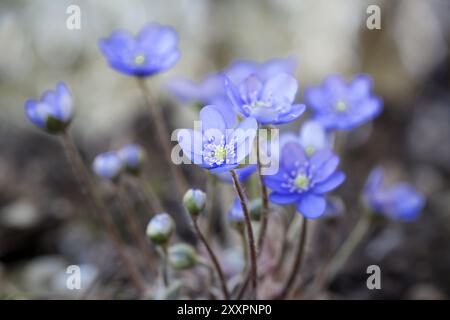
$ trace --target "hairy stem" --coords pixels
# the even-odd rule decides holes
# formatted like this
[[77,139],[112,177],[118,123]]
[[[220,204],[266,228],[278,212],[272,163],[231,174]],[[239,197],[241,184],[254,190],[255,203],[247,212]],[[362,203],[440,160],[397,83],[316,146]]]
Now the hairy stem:
[[87,168],[84,164],[72,138],[68,131],[62,134],[62,141],[68,158],[73,171],[81,187],[82,191],[88,195],[96,211],[105,227],[108,234],[119,257],[122,261],[132,281],[136,288],[142,295],[146,290],[143,278],[136,267],[131,261],[127,254],[119,235],[115,227],[111,217],[101,197],[97,192]]
[[257,299],[257,257],[254,236],[252,227],[250,217],[247,201],[244,191],[238,179],[236,172],[231,169],[231,173],[234,185],[235,188],[240,200],[244,215],[244,219],[247,232],[248,242],[250,257],[250,267],[251,281],[253,292],[253,296]]
[[140,229],[139,223],[135,215],[135,213],[132,209],[128,199],[124,193],[123,186],[119,181],[115,188],[116,194],[121,208],[125,216],[126,222],[129,230],[134,240],[138,246],[144,257],[145,262],[149,270],[153,269],[154,262],[149,252],[149,246],[147,241],[144,235],[144,231]]
[[212,249],[203,235],[198,225],[197,218],[198,217],[193,217],[193,222],[195,230],[202,243],[203,243],[206,249],[217,273],[220,281],[223,294],[225,300],[229,300],[230,296],[223,271],[217,258]]
[[262,168],[260,150],[260,140],[259,129],[256,137],[257,143],[257,158],[258,174],[260,182],[261,190],[262,201],[261,224],[260,231],[258,237],[258,255],[261,254],[263,247],[268,223],[269,207],[268,191],[266,186],[265,186],[262,174]]
[[277,298],[281,300],[286,298],[290,292],[298,274],[301,266],[304,254],[306,240],[307,232],[307,219],[303,217],[302,225],[299,240],[296,251],[293,264],[289,273],[289,275],[286,279],[284,286]]
[[156,104],[152,96],[143,79],[138,78],[138,84],[141,91],[144,96],[150,110],[157,133],[160,144],[163,149],[164,155],[168,164],[178,192],[182,197],[187,189],[187,183],[183,174],[179,166],[177,166],[172,162],[171,155],[170,135],[160,108]]

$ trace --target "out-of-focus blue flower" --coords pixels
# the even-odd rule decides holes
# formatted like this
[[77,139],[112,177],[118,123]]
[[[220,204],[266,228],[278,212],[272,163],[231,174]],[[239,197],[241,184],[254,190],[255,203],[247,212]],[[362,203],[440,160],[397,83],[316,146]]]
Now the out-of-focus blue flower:
[[413,220],[418,217],[425,204],[425,200],[424,196],[414,189],[410,184],[404,183],[399,183],[389,187],[384,186],[384,173],[382,168],[378,167],[371,172],[367,181],[364,192],[365,201],[375,213],[381,213],[390,218],[398,220]]
[[293,104],[298,88],[297,80],[292,76],[286,73],[280,73],[266,80],[255,74],[249,76],[239,83],[233,83],[228,77],[224,76],[224,81],[228,96],[235,109],[245,117],[253,117],[260,123],[264,125],[269,124],[284,124],[296,120],[304,111],[306,107],[302,104]]
[[309,158],[300,143],[296,142],[288,142],[283,147],[281,151],[279,172],[277,174],[264,177],[265,184],[273,191],[268,198],[274,203],[282,205],[286,205],[295,203],[299,212],[306,217],[311,219],[319,217],[325,212],[326,204],[324,194],[331,191],[340,185],[345,179],[344,173],[340,171],[336,172],[336,169],[339,163],[339,158],[330,151],[326,149],[317,152]]
[[343,215],[345,209],[345,205],[341,198],[335,196],[331,196],[326,198],[326,208],[324,214],[324,216],[331,218],[335,218],[339,217]]
[[201,131],[195,131],[191,129],[183,129],[178,132],[178,141],[185,155],[194,163],[214,173],[224,171],[228,171],[237,167],[241,161],[245,159],[250,152],[252,147],[253,141],[256,135],[257,123],[255,119],[250,117],[237,124],[235,116],[229,110],[225,110],[212,105],[203,107],[200,113]]
[[335,75],[326,78],[320,86],[307,88],[305,92],[305,104],[313,110],[315,119],[322,123],[325,128],[331,130],[350,130],[371,120],[378,116],[382,110],[382,99],[371,94],[372,86],[372,82],[369,76],[365,75],[358,75],[352,81],[348,83],[339,76]]
[[332,149],[329,137],[328,138],[327,133],[323,127],[319,122],[313,120],[309,120],[302,125],[298,136],[292,133],[285,133],[280,136],[280,145],[282,146],[289,142],[299,142],[305,150],[306,154],[310,157],[318,151],[325,149]]
[[179,59],[180,53],[177,47],[178,41],[178,37],[176,32],[173,28],[156,24],[149,24],[140,31],[136,37],[125,30],[118,30],[112,33],[110,37],[99,41],[99,46],[103,54],[108,61],[111,67],[120,72],[129,75],[140,77],[146,77],[166,70],[172,67]]
[[52,133],[56,133],[64,131],[72,119],[73,111],[73,102],[71,94],[67,86],[63,82],[59,82],[56,86],[56,90],[54,91],[49,90],[44,92],[39,100],[28,99],[25,103],[25,112],[28,119],[34,124],[40,128]]
[[117,151],[117,154],[121,160],[126,170],[131,173],[135,174],[139,172],[143,163],[145,159],[145,152],[141,146],[137,144],[128,144]]
[[[251,176],[257,169],[257,165],[255,164],[251,164],[241,168],[235,170],[235,171],[239,181],[244,182],[248,180]],[[215,175],[219,177],[222,181],[229,183],[233,183],[231,173],[227,171],[223,172],[215,173]]]
[[214,105],[221,104],[230,104],[223,85],[222,73],[226,75],[233,83],[239,83],[252,74],[258,75],[261,79],[265,80],[280,73],[287,73],[293,76],[297,65],[297,60],[291,57],[289,58],[275,58],[262,63],[246,60],[237,60],[233,62],[220,73],[212,73],[207,75],[201,80],[197,82],[180,77],[176,77],[169,80],[167,84],[167,88],[175,97],[184,102],[198,102],[204,105],[210,104]]
[[93,164],[93,169],[96,175],[103,179],[107,179],[112,180],[117,178],[120,174],[123,168],[123,163],[120,157],[114,152],[107,152],[99,154],[95,158]]
[[227,216],[228,214],[228,219],[232,222],[240,222],[244,221],[244,215],[240,200],[239,198],[235,198],[231,207],[228,211]]

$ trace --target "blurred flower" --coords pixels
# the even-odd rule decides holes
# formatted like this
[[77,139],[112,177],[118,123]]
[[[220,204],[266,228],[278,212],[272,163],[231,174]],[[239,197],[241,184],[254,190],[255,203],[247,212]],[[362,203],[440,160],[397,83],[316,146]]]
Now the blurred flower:
[[336,173],[336,169],[339,163],[339,158],[330,151],[325,149],[317,152],[309,159],[300,143],[293,142],[289,142],[281,149],[280,166],[277,174],[270,176],[266,176],[264,181],[269,188],[273,190],[269,197],[272,202],[277,204],[284,205],[295,203],[299,212],[306,217],[311,219],[319,217],[325,212],[326,204],[324,194],[338,187],[345,179],[344,173],[340,171]]
[[175,228],[175,224],[172,218],[169,214],[165,213],[159,213],[153,217],[150,221],[147,226],[146,233],[150,240],[156,244],[160,245],[164,245],[168,243],[173,233]]
[[264,125],[269,124],[283,124],[296,120],[304,111],[306,107],[302,104],[293,104],[297,92],[298,86],[296,79],[292,76],[286,73],[281,73],[265,80],[254,73],[240,82],[233,83],[229,78],[225,76],[224,80],[227,93],[230,100],[236,110],[245,117],[253,117],[260,123]]
[[345,210],[345,205],[341,198],[336,196],[331,196],[326,199],[327,201],[324,216],[331,218],[336,218],[342,216]]
[[199,214],[205,207],[206,201],[206,195],[202,190],[196,189],[189,189],[185,194],[183,198],[183,204],[186,209],[191,215],[195,216]]
[[108,61],[111,67],[120,72],[129,75],[140,77],[146,77],[166,70],[172,67],[179,59],[180,53],[177,47],[178,41],[178,37],[175,30],[170,27],[162,26],[158,24],[149,24],[140,31],[136,37],[125,30],[118,30],[112,33],[110,37],[99,41],[99,46],[103,54]]
[[[211,104],[215,105],[219,104],[223,105],[229,103],[224,88],[222,74],[217,72],[206,75],[202,80],[196,82],[180,77],[171,78],[167,83],[167,88],[175,97],[184,102],[197,102],[203,105]],[[239,83],[252,74],[256,74],[262,79],[267,79],[277,74],[282,73],[294,74],[297,63],[296,59],[292,58],[275,58],[262,63],[246,60],[236,60],[222,71],[233,83]]]
[[197,255],[195,249],[191,246],[187,244],[183,243],[179,243],[171,246],[168,250],[168,259],[170,264],[174,269],[178,270],[182,270],[189,269],[193,267],[197,264]]
[[231,207],[228,211],[227,216],[228,214],[228,219],[232,222],[240,222],[244,221],[244,215],[240,200],[238,197],[236,197]]
[[39,100],[28,99],[25,103],[25,112],[28,119],[37,126],[51,133],[58,133],[64,131],[71,121],[73,113],[73,102],[71,94],[66,84],[59,82],[56,86],[56,90],[54,91],[49,90],[44,92]]
[[[236,174],[240,182],[244,182],[248,180],[251,176],[257,169],[257,165],[255,164],[250,164],[242,168],[236,169],[235,170]],[[215,175],[219,177],[222,181],[229,183],[233,183],[231,174],[229,171],[221,172],[215,173]]]
[[138,174],[140,171],[145,158],[145,151],[140,145],[136,144],[128,144],[116,152],[122,161],[124,166],[127,171],[134,174]]
[[418,217],[425,204],[425,200],[424,196],[414,189],[410,184],[404,183],[399,183],[389,187],[384,186],[384,173],[382,168],[376,167],[370,174],[366,183],[364,194],[365,201],[375,213],[381,213],[390,218],[400,220],[413,220]]
[[309,157],[318,151],[325,149],[332,149],[331,144],[328,138],[325,130],[319,122],[312,120],[307,121],[301,126],[299,136],[292,133],[285,133],[281,135],[280,140],[280,145],[282,146],[287,143],[292,141],[300,143]]
[[382,110],[382,101],[379,97],[373,96],[371,92],[372,86],[372,82],[369,76],[365,75],[357,75],[351,82],[347,83],[339,76],[335,75],[326,78],[321,86],[307,88],[305,92],[305,104],[313,109],[315,119],[321,123],[326,129],[333,130],[350,130],[371,120],[378,116]]
[[117,178],[120,174],[123,168],[123,163],[119,156],[114,152],[107,152],[99,154],[95,158],[93,164],[93,169],[96,175],[103,179],[108,179],[113,180]]
[[178,141],[185,155],[194,163],[214,173],[224,171],[228,171],[237,167],[242,160],[249,154],[256,134],[257,124],[254,118],[247,118],[236,126],[236,118],[227,110],[221,109],[212,105],[204,107],[200,112],[201,131],[195,131],[191,129],[182,129],[178,134]]

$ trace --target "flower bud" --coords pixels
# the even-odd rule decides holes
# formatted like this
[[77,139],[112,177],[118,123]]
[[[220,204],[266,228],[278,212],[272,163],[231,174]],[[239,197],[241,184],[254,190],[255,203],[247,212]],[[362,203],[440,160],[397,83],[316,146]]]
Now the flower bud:
[[262,207],[262,202],[261,198],[257,198],[252,200],[251,200],[249,204],[250,216],[251,219],[255,221],[260,221],[261,217]]
[[180,243],[172,246],[168,249],[168,260],[170,264],[174,269],[178,270],[182,270],[189,269],[193,267],[197,264],[197,255],[195,249],[190,245],[184,243]]
[[93,169],[96,175],[103,179],[107,179],[112,180],[116,179],[121,173],[123,168],[123,164],[121,160],[115,152],[107,152],[99,154],[95,158],[93,164]]
[[158,245],[164,245],[168,243],[172,234],[173,234],[175,227],[174,221],[169,214],[165,213],[161,213],[154,216],[150,221],[147,227],[146,232],[147,236],[149,237],[151,241]]
[[118,152],[117,152],[123,163],[126,171],[133,174],[137,175],[141,171],[142,165],[145,159],[145,152],[142,147],[137,144],[129,144],[121,148]]
[[183,198],[183,204],[184,206],[191,215],[195,216],[199,214],[205,207],[206,201],[206,194],[202,191],[198,189],[189,189],[185,194]]

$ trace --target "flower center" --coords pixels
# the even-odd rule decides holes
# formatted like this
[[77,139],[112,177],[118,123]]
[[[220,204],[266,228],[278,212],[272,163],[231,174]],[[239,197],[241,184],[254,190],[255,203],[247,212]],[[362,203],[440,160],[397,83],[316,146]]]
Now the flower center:
[[134,59],[135,64],[138,65],[142,65],[145,61],[146,59],[144,55],[140,54],[138,55],[136,55]]
[[251,103],[250,107],[253,108],[265,107],[269,107],[271,105],[267,102],[263,101],[253,101],[255,102]]
[[311,146],[307,146],[305,150],[307,155],[310,156],[312,156],[314,154],[315,150],[315,148],[314,147],[310,145]]
[[299,188],[300,189],[304,190],[308,187],[309,183],[309,180],[307,176],[303,174],[298,174],[296,177],[294,182],[295,186]]
[[348,108],[347,104],[343,101],[342,100],[337,102],[335,107],[338,112],[345,112]]
[[226,158],[227,152],[226,148],[224,146],[219,145],[218,147],[217,145],[214,152],[214,156],[217,160],[222,161]]

